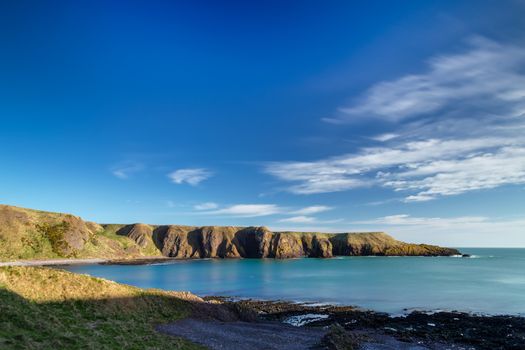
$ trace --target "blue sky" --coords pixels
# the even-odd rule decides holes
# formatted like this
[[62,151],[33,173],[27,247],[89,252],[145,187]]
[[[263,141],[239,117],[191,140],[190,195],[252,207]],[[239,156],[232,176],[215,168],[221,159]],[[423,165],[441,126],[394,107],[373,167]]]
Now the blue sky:
[[400,239],[454,246],[525,246],[525,26],[522,19],[524,1],[441,1],[267,1],[263,2],[83,1],[16,1],[0,3],[0,203],[71,213],[99,222],[136,222],[202,225],[266,225],[275,230],[386,231]]

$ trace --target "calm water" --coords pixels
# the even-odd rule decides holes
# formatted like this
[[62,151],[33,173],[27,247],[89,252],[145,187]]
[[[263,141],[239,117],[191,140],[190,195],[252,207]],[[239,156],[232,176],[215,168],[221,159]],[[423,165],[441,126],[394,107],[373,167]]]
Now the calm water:
[[71,271],[93,275],[140,287],[190,291],[198,295],[216,295],[265,299],[283,299],[293,301],[337,303],[347,305],[355,305],[379,311],[399,313],[406,309],[435,310],[439,309],[469,311],[493,314],[525,314],[525,249],[476,249],[462,248],[462,252],[473,254],[473,258],[439,257],[434,258],[418,257],[348,257],[329,259],[255,260],[209,260],[179,261],[167,264],[134,266],[102,265],[90,265],[66,267]]

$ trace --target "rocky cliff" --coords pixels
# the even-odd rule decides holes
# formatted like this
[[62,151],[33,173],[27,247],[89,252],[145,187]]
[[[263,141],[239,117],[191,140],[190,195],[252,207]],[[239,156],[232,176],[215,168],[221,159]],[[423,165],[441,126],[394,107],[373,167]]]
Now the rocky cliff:
[[281,259],[303,257],[317,257],[328,258],[334,256],[361,256],[365,255],[388,256],[398,255],[431,256],[452,255],[459,254],[458,250],[429,245],[404,243],[396,240],[383,232],[329,234],[304,232],[272,232],[265,227],[221,227],[217,226],[195,227],[175,225],[163,226],[149,226],[142,224],[134,224],[123,227],[117,233],[127,236],[139,244],[150,242],[158,248],[164,256],[180,258],[276,258]]
[[389,256],[444,256],[460,254],[456,249],[420,244],[413,244],[401,242],[382,232],[328,234],[307,232],[273,232],[265,227],[249,227],[211,226],[199,227],[176,225],[165,225],[157,226],[138,223],[129,225],[101,225],[84,221],[80,218],[72,215],[37,211],[4,205],[0,205],[0,258],[5,259],[65,257],[83,257],[128,258],[146,256],[162,256],[178,258],[274,258],[281,259],[303,257],[359,256],[364,255]]

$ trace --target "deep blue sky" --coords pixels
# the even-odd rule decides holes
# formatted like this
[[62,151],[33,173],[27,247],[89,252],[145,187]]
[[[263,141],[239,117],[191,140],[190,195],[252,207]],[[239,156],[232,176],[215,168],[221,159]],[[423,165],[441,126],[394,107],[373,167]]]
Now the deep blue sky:
[[525,246],[525,3],[521,1],[220,1],[3,1],[0,6],[0,203],[71,213],[100,222],[143,222],[152,223],[266,225],[272,228],[328,231],[385,230],[402,239],[460,246]]

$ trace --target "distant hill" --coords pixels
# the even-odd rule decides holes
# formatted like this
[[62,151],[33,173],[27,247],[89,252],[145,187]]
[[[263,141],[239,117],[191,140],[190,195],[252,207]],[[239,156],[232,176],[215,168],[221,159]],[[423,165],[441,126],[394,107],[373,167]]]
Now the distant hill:
[[176,225],[118,224],[100,224],[84,221],[79,217],[68,214],[41,211],[5,205],[0,205],[0,260],[68,258],[95,258],[122,259],[146,257],[203,258],[274,258],[319,257],[376,255],[399,256],[444,256],[460,254],[456,249],[446,248],[431,245],[403,243],[382,232],[348,233],[331,234],[310,232],[272,232],[265,227],[206,226],[200,227]]

